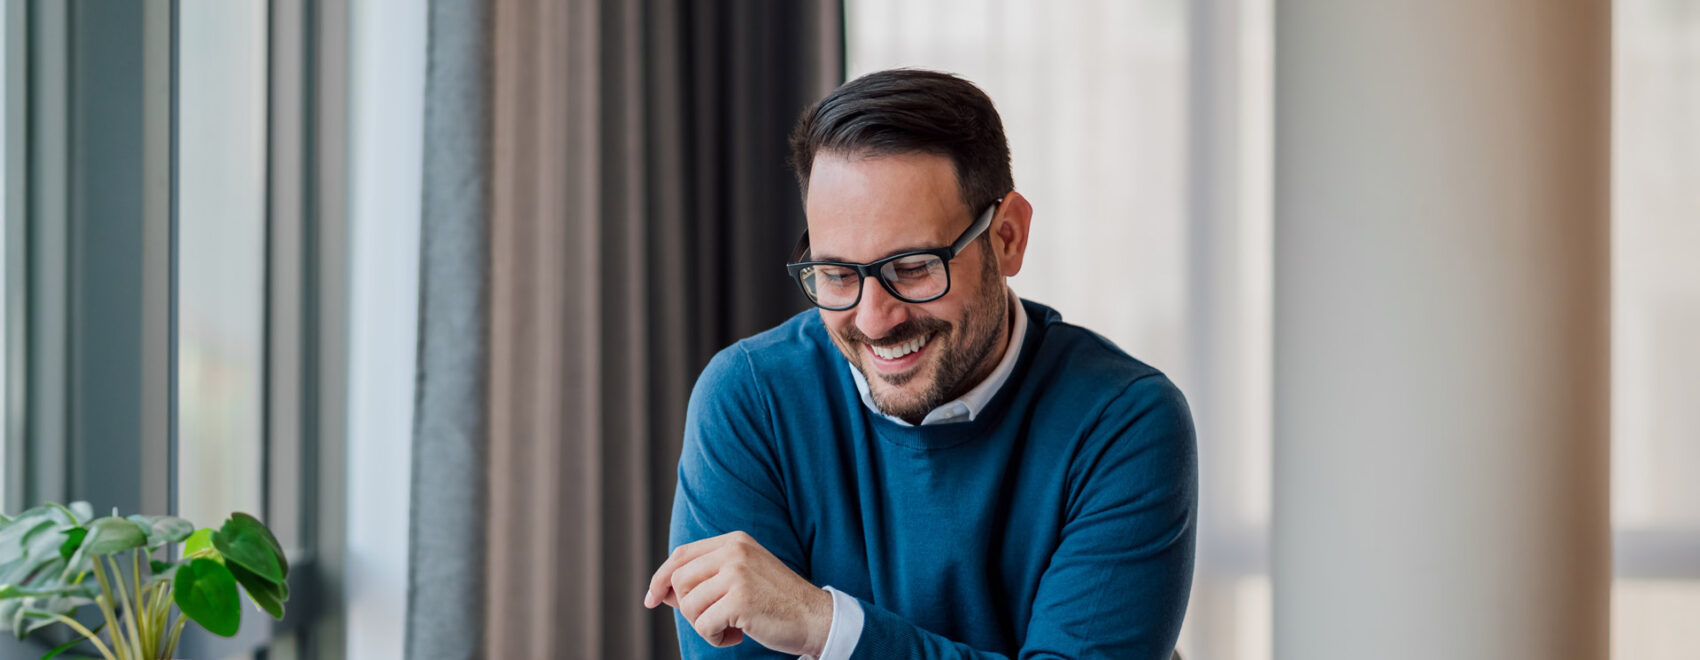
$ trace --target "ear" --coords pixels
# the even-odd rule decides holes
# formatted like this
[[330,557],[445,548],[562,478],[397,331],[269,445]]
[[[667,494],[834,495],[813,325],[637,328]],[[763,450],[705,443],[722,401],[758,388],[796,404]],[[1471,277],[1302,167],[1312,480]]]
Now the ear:
[[1001,273],[1007,278],[1018,274],[1022,267],[1033,209],[1028,200],[1018,192],[1011,191],[1004,198],[995,214],[988,232],[991,236],[992,251],[999,264]]

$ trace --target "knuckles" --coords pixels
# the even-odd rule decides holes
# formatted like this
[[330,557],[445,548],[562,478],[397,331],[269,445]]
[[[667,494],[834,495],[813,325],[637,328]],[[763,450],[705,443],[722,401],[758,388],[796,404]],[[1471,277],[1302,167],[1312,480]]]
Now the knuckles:
[[736,558],[747,559],[758,555],[763,548],[751,537],[741,532],[736,532],[734,537],[730,539],[724,551]]
[[734,583],[741,583],[750,576],[750,569],[747,563],[741,560],[735,560],[722,567],[719,572],[733,579]]

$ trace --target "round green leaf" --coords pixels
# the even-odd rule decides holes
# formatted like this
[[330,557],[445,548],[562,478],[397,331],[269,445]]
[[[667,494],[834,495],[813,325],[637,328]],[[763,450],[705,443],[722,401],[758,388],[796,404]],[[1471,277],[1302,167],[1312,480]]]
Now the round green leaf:
[[51,527],[55,521],[47,515],[46,510],[34,509],[20,514],[9,521],[0,525],[0,548],[13,547],[23,542],[25,537],[37,527],[45,524]]
[[216,531],[210,528],[204,528],[193,532],[184,542],[183,557],[192,557],[202,552],[213,549],[211,538]]
[[37,574],[43,565],[61,560],[59,552],[65,541],[65,532],[60,530],[53,520],[43,518],[30,520],[19,517],[7,531],[13,532],[0,539],[0,583],[24,584],[31,581],[30,576]]
[[146,546],[147,536],[143,529],[131,521],[115,517],[103,517],[90,523],[87,537],[79,551],[93,555],[108,555]]
[[248,514],[239,512],[232,512],[231,520],[226,523],[234,522],[247,529],[266,542],[279,563],[282,575],[287,578],[289,568],[287,558],[280,543],[269,529],[258,519]]
[[192,523],[184,519],[172,516],[154,516],[132,515],[126,518],[137,524],[147,534],[147,547],[151,549],[160,547],[168,543],[182,542],[195,531]]
[[66,541],[60,546],[60,554],[63,559],[70,560],[75,555],[88,533],[88,529],[80,528],[74,528],[66,532]]
[[62,577],[68,580],[75,574],[86,570],[85,565],[91,562],[93,557],[113,554],[145,546],[146,534],[134,523],[118,517],[107,517],[93,520],[88,527],[87,536],[68,561]]
[[282,584],[285,580],[287,568],[280,546],[267,528],[252,516],[237,512],[212,536],[212,544],[227,561],[239,564],[253,573],[273,583]]
[[165,562],[154,560],[150,560],[149,564],[150,570],[150,576],[145,583],[149,584],[160,582],[168,582],[173,580],[177,569],[181,564],[178,562]]
[[252,601],[259,607],[275,619],[282,620],[284,612],[284,603],[288,598],[287,586],[270,582],[248,571],[238,564],[233,562],[226,565],[238,582],[246,591]]
[[[283,576],[287,578],[289,568],[286,555],[280,543],[269,529],[259,520],[244,513],[237,512],[232,514],[232,519],[246,519],[246,524],[256,529],[256,533],[264,539],[273,552],[279,564]],[[279,584],[286,584],[284,581]]]
[[197,558],[179,567],[173,582],[174,600],[182,612],[210,632],[225,637],[233,637],[240,626],[240,606],[236,579],[225,566],[211,559]]

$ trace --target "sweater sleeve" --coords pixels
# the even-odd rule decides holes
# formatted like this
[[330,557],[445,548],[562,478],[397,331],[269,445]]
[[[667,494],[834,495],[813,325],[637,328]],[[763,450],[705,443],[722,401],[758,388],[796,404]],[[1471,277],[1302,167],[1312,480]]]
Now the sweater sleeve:
[[[805,576],[802,545],[789,519],[771,431],[770,404],[757,384],[744,349],[736,345],[718,353],[699,378],[689,401],[670,528],[669,548],[735,531],[744,531],[794,571]],[[673,612],[683,660],[742,658],[790,658],[748,639],[733,647],[711,647],[677,611]]]
[[[1102,412],[1069,469],[1067,509],[1058,547],[1040,581],[1018,659],[1129,658],[1143,660],[1165,660],[1171,656],[1186,609],[1193,570],[1197,492],[1196,434],[1183,396],[1165,377],[1153,376],[1135,381]],[[1009,656],[977,650],[915,626],[894,613],[863,600],[864,629],[853,658],[995,659]]]

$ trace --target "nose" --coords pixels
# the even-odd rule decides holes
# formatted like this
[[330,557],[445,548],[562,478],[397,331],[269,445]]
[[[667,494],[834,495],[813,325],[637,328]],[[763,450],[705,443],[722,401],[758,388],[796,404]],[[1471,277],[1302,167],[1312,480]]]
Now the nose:
[[878,282],[870,280],[865,282],[861,299],[854,310],[856,327],[866,336],[873,339],[880,339],[887,336],[890,330],[908,319],[910,312],[908,303],[897,299]]

